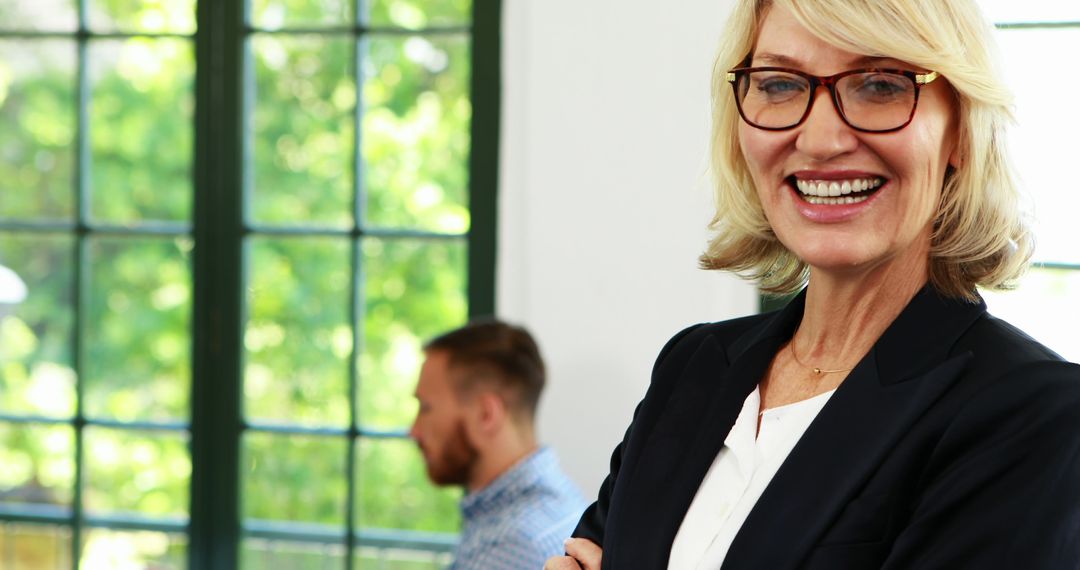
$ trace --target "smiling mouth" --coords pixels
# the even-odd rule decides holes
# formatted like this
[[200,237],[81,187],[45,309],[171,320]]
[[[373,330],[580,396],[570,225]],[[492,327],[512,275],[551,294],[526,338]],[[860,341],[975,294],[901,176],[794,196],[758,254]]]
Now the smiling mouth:
[[798,191],[798,195],[806,202],[816,205],[828,205],[855,204],[866,200],[886,183],[886,179],[879,177],[868,177],[838,180],[828,180],[800,179],[793,176],[788,178],[789,184]]

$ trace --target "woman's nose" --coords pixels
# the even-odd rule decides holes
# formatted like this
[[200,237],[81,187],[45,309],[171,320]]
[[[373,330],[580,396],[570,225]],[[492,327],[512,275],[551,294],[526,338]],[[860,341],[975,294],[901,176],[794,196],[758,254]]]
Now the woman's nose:
[[824,161],[854,151],[859,143],[856,133],[842,118],[828,90],[820,87],[815,94],[809,114],[803,124],[798,127],[799,131],[796,140],[796,149],[817,161]]

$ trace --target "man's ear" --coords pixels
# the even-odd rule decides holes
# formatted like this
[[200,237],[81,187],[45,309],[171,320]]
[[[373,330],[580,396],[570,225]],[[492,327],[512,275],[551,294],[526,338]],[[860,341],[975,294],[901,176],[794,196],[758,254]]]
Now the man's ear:
[[505,403],[495,392],[486,391],[479,393],[478,398],[480,427],[485,433],[490,434],[497,432],[505,422],[507,417],[507,411]]
[[465,424],[467,433],[473,442],[478,443],[492,439],[502,428],[507,419],[508,412],[504,401],[493,391],[481,391],[471,396],[467,408]]

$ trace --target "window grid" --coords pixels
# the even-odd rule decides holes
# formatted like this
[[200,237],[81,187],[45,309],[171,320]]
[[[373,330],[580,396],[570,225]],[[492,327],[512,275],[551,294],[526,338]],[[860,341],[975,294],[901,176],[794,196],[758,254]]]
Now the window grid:
[[[0,425],[53,425],[73,427],[74,473],[71,508],[40,505],[0,505],[0,523],[7,528],[21,523],[46,524],[70,542],[70,565],[77,569],[86,528],[188,534],[187,565],[191,568],[236,568],[238,544],[243,536],[285,541],[334,542],[345,547],[346,568],[351,568],[357,548],[428,550],[433,560],[442,562],[455,541],[444,534],[382,530],[358,532],[355,527],[356,443],[359,439],[399,439],[407,435],[402,431],[361,428],[358,421],[358,377],[355,354],[361,345],[363,304],[362,240],[370,236],[395,240],[464,241],[467,248],[469,314],[489,314],[493,308],[495,182],[497,176],[499,0],[476,0],[473,4],[473,25],[435,27],[413,30],[363,26],[359,22],[363,0],[357,1],[356,24],[350,28],[261,30],[244,24],[240,42],[229,46],[242,19],[238,2],[199,2],[196,34],[92,32],[88,23],[87,0],[77,0],[78,27],[72,32],[0,30],[0,40],[69,39],[76,48],[74,220],[0,220],[0,234],[60,235],[73,238],[72,368],[75,372],[75,411],[69,419],[30,414],[0,414]],[[420,36],[467,35],[472,43],[470,96],[473,102],[469,163],[469,189],[472,224],[469,233],[441,233],[418,230],[364,227],[361,146],[363,41],[371,34]],[[242,212],[249,203],[250,180],[236,165],[249,163],[251,151],[232,148],[228,138],[244,125],[215,124],[215,117],[247,117],[253,91],[249,45],[251,35],[290,33],[346,34],[353,37],[357,102],[355,114],[354,224],[347,230],[313,227],[276,227],[252,223]],[[354,353],[349,361],[350,428],[319,428],[244,421],[241,412],[243,302],[239,297],[247,277],[243,264],[245,244],[254,236],[332,236],[349,239],[352,262],[350,308]],[[119,421],[87,416],[84,407],[87,317],[91,287],[90,241],[99,237],[178,237],[225,247],[208,255],[199,247],[192,263],[193,301],[190,422]],[[89,114],[91,90],[88,68],[88,45],[97,39],[168,38],[192,40],[196,52],[194,188],[195,206],[190,223],[144,221],[122,225],[92,221],[89,195],[91,163]],[[239,529],[237,454],[243,432],[326,435],[348,438],[346,536],[307,531],[296,525],[269,525],[256,522]],[[190,517],[88,514],[84,510],[84,431],[91,426],[134,432],[188,433],[192,465]],[[242,57],[245,61],[244,86],[228,72]],[[221,192],[229,188],[244,187],[244,198]],[[483,32],[475,29],[479,14],[483,14]],[[216,48],[224,48],[221,59],[209,55]],[[213,332],[208,325],[235,324]]]
[[[1055,321],[1052,315],[1055,310],[1071,309],[1068,296],[1075,295],[1075,282],[1080,273],[1080,261],[1067,253],[1068,234],[1063,232],[1059,226],[1036,226],[1036,240],[1049,247],[1037,249],[1028,275],[1017,290],[1005,295],[986,295],[990,311],[1009,320],[1068,359],[1080,358],[1076,341],[1061,327],[1053,325]],[[1016,19],[1001,19],[994,24],[1000,40],[1009,49],[1022,48],[1023,42],[1013,45],[1007,44],[1020,38],[1052,42],[1051,38],[1059,38],[1063,32],[1068,33],[1080,30],[1080,23],[1074,14],[1066,15],[1060,5],[1056,8],[1064,17],[1057,19],[1048,18],[1037,22],[1023,22]],[[1042,204],[1037,200],[1041,189],[1038,174],[1046,164],[1023,164],[1022,177],[1026,174],[1035,178],[1026,182],[1027,190],[1036,197],[1035,212],[1045,223],[1062,223],[1061,218],[1052,214],[1043,218],[1054,207],[1058,207],[1055,201],[1044,198]],[[1019,70],[1012,69],[1008,78],[1017,96],[1025,96],[1025,82],[1011,76]],[[1030,138],[1032,126],[1040,123],[1035,117],[1023,117],[1022,129]],[[1043,102],[1032,105],[1029,101],[1026,107],[1019,108],[1020,114],[1029,114]],[[1028,160],[1022,147],[1017,147],[1014,158]],[[1015,56],[1010,58],[1006,51],[1009,66],[1016,66]],[[1048,289],[1048,283],[1056,284],[1054,290]],[[1057,300],[1049,301],[1042,295],[1048,295]],[[1038,11],[1041,6],[1032,6],[1032,11]],[[1021,18],[1022,14],[1014,14],[1012,18]],[[1025,137],[1023,145],[1029,145],[1029,140]]]
[[1002,30],[1021,29],[1050,29],[1073,28],[1080,28],[1080,21],[1056,21],[1052,22],[1011,22],[995,23],[995,27]]
[[[994,27],[999,30],[1042,30],[1065,29],[1080,29],[1080,21],[1048,21],[1044,22],[995,22]],[[1080,270],[1080,263],[1069,263],[1036,261],[1031,264],[1033,269],[1052,269],[1073,271],[1074,270]]]
[[[331,526],[246,519],[242,513],[242,538],[344,546],[341,556],[346,568],[353,568],[357,548],[363,546],[384,550],[405,547],[411,550],[426,550],[436,557],[450,551],[456,542],[452,537],[437,533],[383,530],[360,530],[356,528],[358,444],[361,439],[401,439],[409,437],[405,430],[375,430],[363,428],[360,423],[358,356],[363,343],[364,281],[363,240],[372,236],[390,240],[457,241],[468,240],[470,233],[445,233],[406,228],[381,228],[366,225],[363,146],[364,76],[362,71],[368,38],[390,36],[427,37],[439,35],[466,36],[473,41],[473,26],[448,26],[407,29],[363,25],[364,0],[358,0],[353,13],[353,25],[348,27],[287,27],[268,29],[252,25],[250,12],[245,15],[244,38],[244,133],[255,132],[250,123],[254,110],[255,83],[253,38],[262,35],[295,36],[345,36],[351,39],[353,81],[356,94],[353,116],[353,150],[352,225],[346,228],[299,225],[282,226],[255,221],[251,206],[254,202],[252,138],[245,138],[245,165],[243,211],[244,288],[251,284],[251,239],[263,237],[331,237],[349,240],[350,273],[348,319],[352,334],[352,349],[348,358],[347,389],[349,400],[349,428],[299,425],[242,418],[240,440],[244,433],[270,433],[280,435],[310,435],[346,439],[346,490],[344,535]],[[470,311],[476,312],[470,293]],[[474,2],[473,17],[478,11],[478,2]]]
[[86,427],[103,427],[129,433],[149,431],[187,433],[191,424],[187,422],[120,421],[88,417],[84,410],[86,321],[90,295],[90,241],[98,237],[191,237],[191,224],[170,222],[140,222],[128,225],[102,224],[93,221],[90,209],[90,183],[91,153],[89,112],[91,103],[88,48],[91,42],[110,39],[163,38],[194,40],[191,34],[163,33],[93,32],[90,28],[87,9],[88,0],[75,0],[78,26],[71,32],[45,31],[0,30],[1,40],[73,40],[76,53],[74,151],[77,159],[73,175],[74,220],[0,220],[0,234],[13,235],[28,234],[68,236],[74,238],[72,325],[71,338],[75,409],[70,419],[28,414],[0,414],[0,425],[41,425],[70,426],[73,431],[73,478],[71,506],[67,508],[40,504],[0,504],[0,523],[6,527],[18,523],[49,524],[55,531],[69,533],[69,560],[73,570],[79,567],[85,529],[101,529],[174,533],[185,532],[189,524],[186,517],[154,517],[133,513],[111,514],[86,514],[84,503],[84,435]]

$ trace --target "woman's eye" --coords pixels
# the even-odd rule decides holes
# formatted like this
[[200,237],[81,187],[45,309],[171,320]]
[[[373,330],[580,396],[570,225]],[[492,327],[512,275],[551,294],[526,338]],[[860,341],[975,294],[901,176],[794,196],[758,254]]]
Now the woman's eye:
[[861,97],[883,99],[887,99],[906,94],[907,92],[911,91],[910,82],[903,78],[877,76],[875,77],[867,78],[860,82],[858,92]]
[[768,78],[758,82],[758,90],[767,97],[774,98],[782,98],[798,94],[805,90],[805,86],[802,82],[786,78]]

